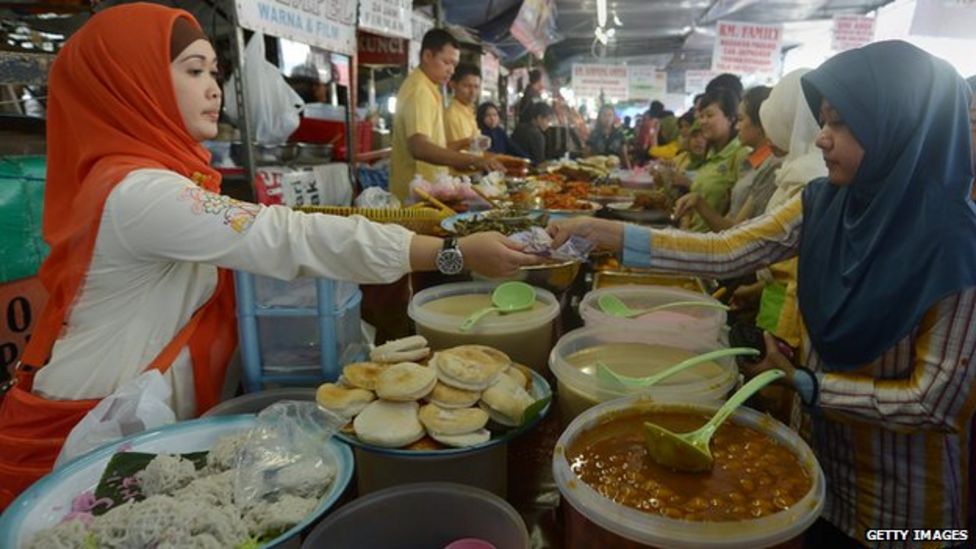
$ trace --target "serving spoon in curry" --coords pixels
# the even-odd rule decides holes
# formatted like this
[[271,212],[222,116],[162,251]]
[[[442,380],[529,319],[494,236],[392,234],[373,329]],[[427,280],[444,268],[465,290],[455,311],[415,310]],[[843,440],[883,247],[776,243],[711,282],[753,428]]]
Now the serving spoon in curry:
[[754,394],[769,384],[787,375],[783,370],[773,369],[759,374],[747,383],[723,404],[711,419],[698,429],[687,433],[675,433],[656,424],[648,422],[644,422],[645,440],[650,457],[659,464],[677,471],[700,472],[711,470],[714,462],[709,446],[710,440],[721,424],[740,406]]

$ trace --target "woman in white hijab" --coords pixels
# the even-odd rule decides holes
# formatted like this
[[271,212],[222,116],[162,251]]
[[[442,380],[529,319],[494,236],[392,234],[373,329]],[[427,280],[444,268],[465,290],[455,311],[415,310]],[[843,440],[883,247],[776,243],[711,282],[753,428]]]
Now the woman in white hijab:
[[811,69],[797,69],[787,74],[778,82],[760,108],[760,119],[767,136],[775,150],[786,155],[777,174],[776,181],[777,189],[767,204],[766,213],[770,212],[786,202],[812,180],[827,175],[827,169],[821,153],[815,145],[815,139],[820,129],[818,124],[806,103],[800,84],[800,78]]
[[[802,190],[810,181],[827,175],[827,168],[820,151],[814,144],[820,128],[805,100],[799,79],[811,69],[797,69],[787,74],[778,82],[760,108],[760,120],[776,154],[786,153],[776,177],[776,190],[767,204],[765,212],[769,214]],[[794,347],[801,343],[802,328],[796,296],[797,286],[797,259],[793,258],[757,272],[757,277],[763,286],[756,324]]]

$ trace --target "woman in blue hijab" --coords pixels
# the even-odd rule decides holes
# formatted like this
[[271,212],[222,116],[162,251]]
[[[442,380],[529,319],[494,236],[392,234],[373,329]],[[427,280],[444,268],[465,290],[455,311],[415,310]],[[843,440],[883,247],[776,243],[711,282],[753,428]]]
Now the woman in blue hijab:
[[[625,264],[718,277],[737,276],[799,253],[798,300],[807,333],[793,363],[777,351],[776,342],[767,334],[765,360],[743,371],[750,376],[768,368],[782,368],[809,411],[812,444],[827,479],[824,521],[810,532],[814,546],[876,543],[866,534],[869,529],[937,529],[943,532],[976,528],[976,468],[973,424],[976,407],[976,206],[970,194],[974,176],[968,111],[971,95],[964,80],[946,63],[905,42],[889,40],[839,54],[802,78],[805,108],[810,108],[823,126],[816,140],[828,167],[829,177],[811,182],[800,196],[762,217],[722,233],[701,235],[652,230],[594,219],[558,220],[549,227],[557,246],[573,233],[622,252]],[[957,535],[939,538],[937,545],[956,545],[968,540]]]

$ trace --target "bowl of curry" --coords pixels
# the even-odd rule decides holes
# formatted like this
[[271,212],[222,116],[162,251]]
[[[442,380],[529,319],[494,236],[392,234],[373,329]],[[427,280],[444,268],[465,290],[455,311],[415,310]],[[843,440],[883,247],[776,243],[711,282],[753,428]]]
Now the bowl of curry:
[[824,501],[824,476],[811,450],[796,433],[767,415],[742,407],[718,429],[710,444],[715,463],[711,471],[700,473],[677,472],[654,463],[648,455],[642,425],[646,422],[656,423],[676,432],[689,432],[703,425],[721,404],[687,403],[642,397],[629,397],[600,404],[577,417],[562,434],[553,453],[553,473],[563,499],[566,548],[601,547],[628,548],[635,547],[753,548],[787,546],[797,540],[819,515]]

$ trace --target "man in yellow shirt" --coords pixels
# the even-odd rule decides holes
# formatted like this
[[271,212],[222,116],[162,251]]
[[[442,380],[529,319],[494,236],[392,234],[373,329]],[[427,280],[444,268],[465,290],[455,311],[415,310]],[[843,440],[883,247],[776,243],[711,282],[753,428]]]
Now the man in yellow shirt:
[[505,169],[497,161],[460,152],[448,147],[444,129],[444,109],[440,86],[446,84],[453,74],[460,58],[460,43],[445,29],[434,29],[426,33],[422,41],[420,65],[409,74],[398,92],[393,127],[390,184],[390,191],[402,200],[407,200],[410,182],[417,173],[432,182],[447,167],[463,170],[500,170]]
[[[459,141],[467,140],[480,133],[476,120],[475,111],[481,86],[481,77],[480,70],[472,64],[461,64],[455,71],[449,84],[454,96],[445,112],[445,135],[449,147],[453,148],[460,145]],[[464,145],[470,144],[465,141]]]

